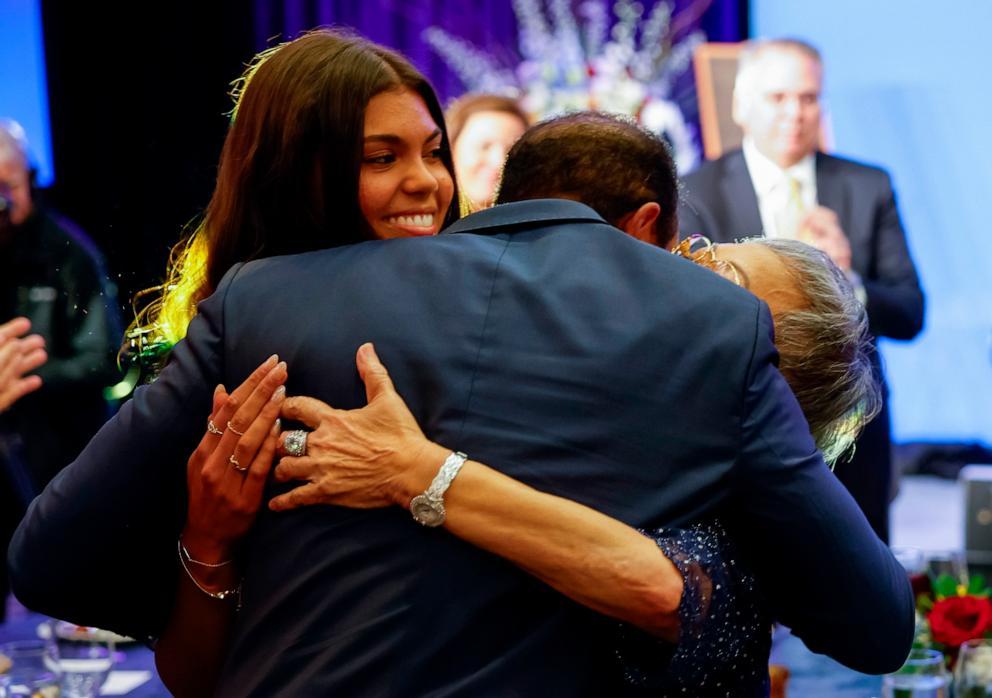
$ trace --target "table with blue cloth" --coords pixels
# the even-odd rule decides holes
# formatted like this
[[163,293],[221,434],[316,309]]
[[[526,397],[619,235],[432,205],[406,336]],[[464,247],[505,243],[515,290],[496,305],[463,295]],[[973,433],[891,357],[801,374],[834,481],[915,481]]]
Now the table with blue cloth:
[[[772,663],[786,666],[790,673],[787,692],[788,698],[870,698],[881,695],[881,677],[862,674],[846,668],[826,656],[814,654],[780,625],[776,630],[772,653]],[[167,698],[170,694],[157,676],[152,650],[139,643],[120,645],[114,671],[150,671],[150,679],[125,694],[129,698]],[[37,638],[37,627],[49,619],[41,614],[27,613],[0,625],[0,645],[4,642]]]
[[782,626],[776,626],[771,655],[771,663],[787,667],[789,673],[786,698],[875,698],[881,695],[882,677],[863,674],[847,668],[826,656],[812,653],[802,642]]
[[[150,679],[125,693],[113,693],[112,695],[126,695],[130,698],[167,698],[171,695],[162,683],[155,669],[153,652],[147,647],[139,643],[129,643],[116,646],[116,663],[108,684],[114,680],[113,672],[150,672]],[[11,641],[38,639],[38,627],[49,620],[47,616],[35,613],[21,613],[8,618],[7,623],[0,623],[0,644]],[[110,694],[101,692],[101,696]]]

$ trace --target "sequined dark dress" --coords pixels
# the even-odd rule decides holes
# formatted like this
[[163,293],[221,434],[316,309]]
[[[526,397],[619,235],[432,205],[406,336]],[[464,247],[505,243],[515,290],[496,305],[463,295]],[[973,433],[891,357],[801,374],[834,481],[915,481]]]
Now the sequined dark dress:
[[618,652],[631,688],[630,695],[658,696],[751,698],[770,694],[768,670],[772,621],[762,601],[753,576],[737,558],[735,547],[720,524],[711,523],[683,529],[663,529],[647,533],[682,573],[685,586],[679,610],[681,628],[679,645],[675,648],[627,626],[622,629]]

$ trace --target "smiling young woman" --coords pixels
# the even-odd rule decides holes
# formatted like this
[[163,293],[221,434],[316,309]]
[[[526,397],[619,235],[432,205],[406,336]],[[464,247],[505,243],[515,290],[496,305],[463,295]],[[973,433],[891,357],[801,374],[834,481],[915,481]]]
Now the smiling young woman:
[[130,333],[169,347],[183,337],[199,301],[211,294],[233,264],[263,257],[298,253],[381,238],[433,234],[458,219],[458,210],[449,203],[457,196],[448,136],[440,103],[426,78],[400,54],[339,30],[317,30],[259,54],[238,83],[231,124],[219,162],[217,184],[202,221],[189,238],[176,247],[165,284],[153,290],[162,294],[137,320]]
[[[131,337],[148,338],[156,356],[183,337],[200,301],[212,293],[235,264],[265,257],[293,254],[380,239],[435,234],[458,218],[458,208],[450,206],[457,193],[443,112],[431,85],[405,58],[388,49],[340,31],[319,30],[259,54],[237,86],[235,107],[218,168],[217,184],[205,216],[188,241],[178,247],[161,297],[139,321]],[[236,566],[230,563],[235,547],[255,518],[278,430],[273,430],[283,393],[278,389],[286,379],[286,365],[273,357],[229,395],[221,385],[214,393],[214,407],[203,442],[187,463],[189,507],[179,547],[181,565],[176,610],[158,645],[156,660],[165,683],[179,695],[210,694],[219,669],[233,604],[223,602],[237,597]],[[243,429],[236,406],[250,407],[257,428]],[[253,462],[258,466],[250,487],[242,487]],[[234,437],[242,437],[236,454],[231,452]],[[217,438],[228,431],[227,442]]]

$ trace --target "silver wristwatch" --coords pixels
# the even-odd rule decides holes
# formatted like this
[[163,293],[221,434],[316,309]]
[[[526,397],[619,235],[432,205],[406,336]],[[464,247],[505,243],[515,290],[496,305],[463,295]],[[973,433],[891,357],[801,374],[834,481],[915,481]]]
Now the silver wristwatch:
[[444,494],[468,457],[465,453],[455,451],[451,453],[445,460],[434,479],[424,493],[413,498],[410,504],[410,510],[415,520],[422,525],[430,527],[437,527],[445,522],[445,511],[443,499]]

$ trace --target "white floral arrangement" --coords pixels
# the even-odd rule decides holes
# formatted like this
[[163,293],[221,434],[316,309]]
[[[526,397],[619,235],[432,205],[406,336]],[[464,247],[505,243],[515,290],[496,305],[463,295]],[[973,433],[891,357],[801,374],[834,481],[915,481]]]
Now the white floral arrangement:
[[643,5],[631,0],[615,0],[612,9],[616,19],[611,29],[606,0],[582,0],[573,13],[571,0],[547,0],[547,13],[544,0],[512,0],[519,29],[519,51],[524,60],[510,69],[489,53],[435,26],[424,31],[424,39],[471,91],[501,94],[519,99],[523,107],[535,121],[570,111],[593,109],[630,116],[646,128],[668,137],[679,172],[690,171],[699,161],[699,152],[679,107],[671,98],[674,82],[688,69],[694,48],[706,38],[701,31],[692,32],[675,43],[672,6],[668,1],[656,2],[645,17]]

